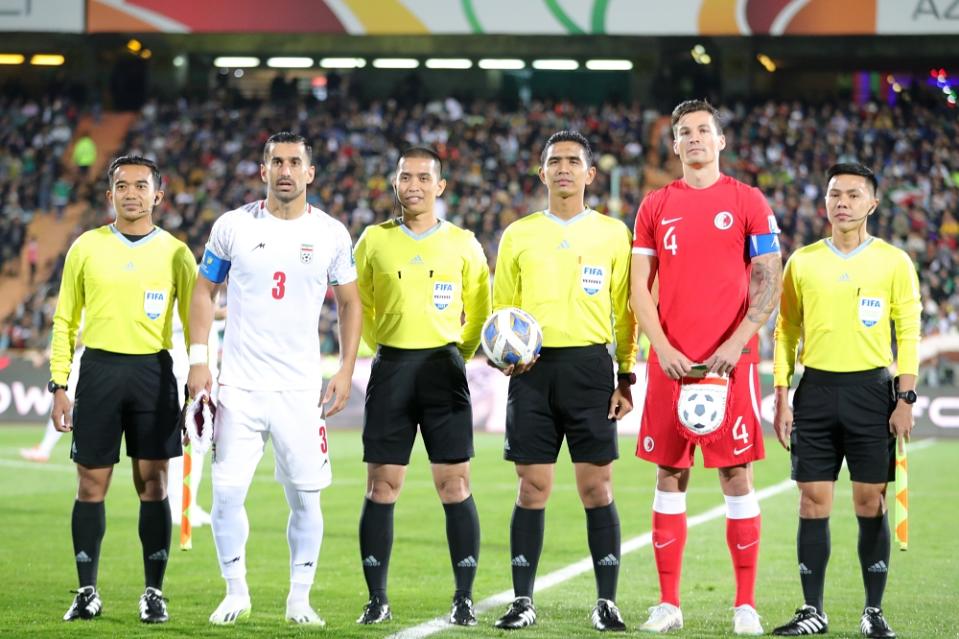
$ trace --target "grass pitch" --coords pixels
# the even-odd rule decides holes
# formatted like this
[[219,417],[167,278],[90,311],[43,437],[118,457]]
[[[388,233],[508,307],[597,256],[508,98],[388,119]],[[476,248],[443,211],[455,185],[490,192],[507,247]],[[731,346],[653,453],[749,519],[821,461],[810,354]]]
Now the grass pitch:
[[[206,619],[224,593],[209,528],[195,529],[193,551],[177,551],[178,528],[174,528],[174,549],[165,584],[172,621],[160,627],[144,627],[137,619],[137,602],[143,586],[137,523],[138,506],[127,459],[117,467],[107,505],[107,529],[100,566],[99,586],[104,602],[104,616],[92,622],[60,622],[76,582],[70,535],[70,512],[75,491],[75,472],[67,457],[68,438],[62,439],[48,465],[21,461],[16,451],[40,439],[40,427],[0,427],[0,487],[3,529],[0,557],[0,637],[118,636],[263,637],[314,635],[337,637],[385,637],[447,613],[453,588],[442,508],[434,492],[425,455],[419,442],[396,513],[394,550],[389,584],[394,620],[382,626],[360,627],[354,622],[366,600],[357,540],[357,524],[366,480],[358,431],[333,431],[330,436],[335,483],[321,495],[326,529],[312,602],[328,623],[325,629],[296,628],[282,620],[288,583],[288,554],[285,536],[287,509],[281,488],[273,481],[272,456],[268,451],[256,475],[247,503],[251,529],[248,551],[248,575],[253,601],[253,616],[230,629],[210,626]],[[900,637],[933,638],[959,636],[950,614],[959,600],[959,558],[953,533],[959,529],[959,441],[938,441],[924,448],[917,442],[910,457],[910,550],[903,554],[894,548],[884,609]],[[732,575],[725,539],[725,522],[721,515],[689,530],[682,593],[686,627],[678,637],[731,637]],[[477,435],[472,485],[481,518],[483,544],[474,596],[477,602],[510,588],[508,526],[516,489],[514,470],[501,456],[502,436]],[[802,599],[795,557],[797,491],[791,488],[765,499],[757,605],[767,631],[788,619]],[[857,637],[863,594],[856,551],[856,529],[848,481],[838,483],[826,599],[832,637]],[[546,541],[539,569],[540,577],[588,557],[584,512],[577,497],[571,468],[564,450],[556,472],[557,481],[547,511]],[[536,594],[538,625],[516,633],[527,638],[593,636],[588,616],[595,599],[594,579],[589,571]],[[621,458],[614,469],[614,488],[625,541],[649,531],[655,468],[633,457],[634,438],[621,439]],[[657,578],[649,545],[623,558],[617,601],[633,634],[645,618],[646,608],[658,602]],[[687,506],[691,516],[723,504],[714,470],[695,469]],[[766,440],[768,459],[756,466],[757,489],[773,486],[788,478],[788,456],[774,440]],[[499,637],[508,634],[491,627],[503,608],[498,606],[481,615],[477,628],[442,630],[437,637]],[[200,491],[199,503],[208,508],[211,502],[208,472]]]

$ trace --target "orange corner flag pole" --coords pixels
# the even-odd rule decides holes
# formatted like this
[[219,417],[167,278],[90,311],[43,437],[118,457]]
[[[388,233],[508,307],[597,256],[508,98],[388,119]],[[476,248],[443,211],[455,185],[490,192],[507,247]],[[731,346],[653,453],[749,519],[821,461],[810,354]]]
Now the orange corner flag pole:
[[901,442],[901,448],[897,445],[896,460],[895,503],[896,510],[895,515],[895,538],[900,550],[905,552],[908,548],[908,468],[906,448],[906,442]]
[[191,444],[187,444],[183,450],[183,473],[181,511],[180,542],[180,546],[181,550],[188,550],[192,549],[192,532],[190,515],[192,507],[192,493],[191,478],[192,472],[192,448]]

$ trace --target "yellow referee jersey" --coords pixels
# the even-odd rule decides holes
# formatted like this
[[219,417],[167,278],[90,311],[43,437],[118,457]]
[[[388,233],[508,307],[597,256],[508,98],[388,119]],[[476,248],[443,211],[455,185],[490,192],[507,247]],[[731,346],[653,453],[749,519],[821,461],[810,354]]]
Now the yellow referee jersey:
[[612,343],[615,337],[617,362],[620,372],[632,372],[636,357],[637,324],[629,306],[629,275],[631,251],[631,233],[621,221],[588,209],[567,221],[544,211],[531,214],[511,224],[504,232],[499,247],[493,285],[494,310],[515,305],[529,312],[542,327],[544,347],[565,347]]
[[860,247],[848,254],[842,254],[828,238],[800,249],[791,256],[785,267],[784,284],[775,336],[774,382],[776,386],[789,386],[794,369],[797,346],[801,336],[803,341],[801,360],[804,366],[831,372],[851,372],[889,366],[892,362],[890,319],[895,323],[898,353],[897,370],[900,374],[918,374],[921,305],[918,279],[914,265],[905,252],[877,238],[870,237]]
[[379,345],[410,349],[433,348],[455,342],[464,359],[472,357],[479,345],[482,326],[490,311],[489,267],[482,248],[473,233],[445,221],[420,234],[414,233],[397,218],[366,229],[358,241],[354,252],[363,311],[363,339],[372,349]]
[[[81,313],[85,312],[83,341],[86,347],[124,354],[149,354],[172,348],[172,315],[175,300],[184,327],[188,326],[189,303],[196,277],[197,265],[188,246],[157,226],[147,235],[135,242],[128,241],[112,224],[83,233],[73,244],[67,253],[58,301],[53,320],[51,375],[54,382],[65,385],[69,374]],[[188,330],[184,328],[185,342],[189,344]]]

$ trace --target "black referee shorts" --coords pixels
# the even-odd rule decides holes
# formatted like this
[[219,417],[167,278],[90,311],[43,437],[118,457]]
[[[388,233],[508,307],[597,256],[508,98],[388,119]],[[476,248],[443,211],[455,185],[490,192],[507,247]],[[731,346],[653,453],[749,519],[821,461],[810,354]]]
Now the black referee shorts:
[[430,461],[434,463],[460,463],[474,456],[471,400],[463,359],[455,345],[450,344],[442,347],[427,349],[403,349],[380,346],[373,361],[366,396],[363,431],[364,463],[407,465],[419,426]]
[[182,455],[181,436],[177,425],[179,412],[177,387],[170,354],[166,351],[145,355],[129,355],[88,348],[83,353],[73,412],[73,439],[70,459],[79,464],[91,467],[111,466],[119,461],[121,438],[125,433],[127,455],[134,459],[163,460]]
[[543,348],[538,361],[529,372],[510,378],[507,411],[504,459],[520,463],[555,463],[565,435],[572,462],[607,463],[619,457],[616,421],[608,418],[609,404],[614,388],[614,377],[612,361],[605,345],[592,345],[583,347]]
[[836,373],[806,368],[793,399],[794,419],[791,441],[792,478],[799,482],[836,481],[844,458],[852,481],[877,484],[895,480],[895,438],[889,431],[889,418],[895,406],[892,377],[885,368],[849,373]]

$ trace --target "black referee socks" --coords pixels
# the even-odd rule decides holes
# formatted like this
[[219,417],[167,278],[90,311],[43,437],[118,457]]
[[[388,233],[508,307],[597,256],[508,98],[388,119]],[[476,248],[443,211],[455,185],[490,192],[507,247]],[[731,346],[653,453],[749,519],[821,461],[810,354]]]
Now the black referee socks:
[[472,598],[472,589],[477,569],[480,545],[480,529],[478,513],[472,495],[462,502],[453,504],[443,504],[446,518],[446,530],[456,589],[453,597],[466,596]]
[[168,562],[172,528],[172,518],[168,498],[158,501],[140,501],[139,533],[143,554],[145,582],[146,587],[151,587],[161,590],[166,567]]
[[621,533],[619,516],[613,501],[608,506],[585,509],[587,523],[588,543],[592,559],[596,581],[598,598],[615,601],[621,554]]
[[73,510],[71,523],[73,543],[79,583],[79,587],[96,586],[101,543],[105,533],[106,524],[104,502],[87,502],[75,501]]
[[393,517],[395,504],[381,504],[365,498],[359,526],[360,549],[364,575],[370,596],[378,595],[384,604],[388,602],[386,591],[387,587],[388,568],[393,544]]
[[887,512],[879,517],[863,517],[857,516],[859,527],[858,550],[866,596],[865,607],[871,607],[880,608],[886,584],[890,557],[891,543]]
[[823,613],[823,598],[825,575],[831,549],[831,542],[829,524],[829,517],[812,519],[800,518],[797,539],[797,549],[801,582],[806,605],[814,606],[819,613]]
[[514,508],[510,526],[510,545],[513,589],[516,597],[532,597],[537,567],[543,544],[545,528],[545,509],[526,509],[517,505]]

